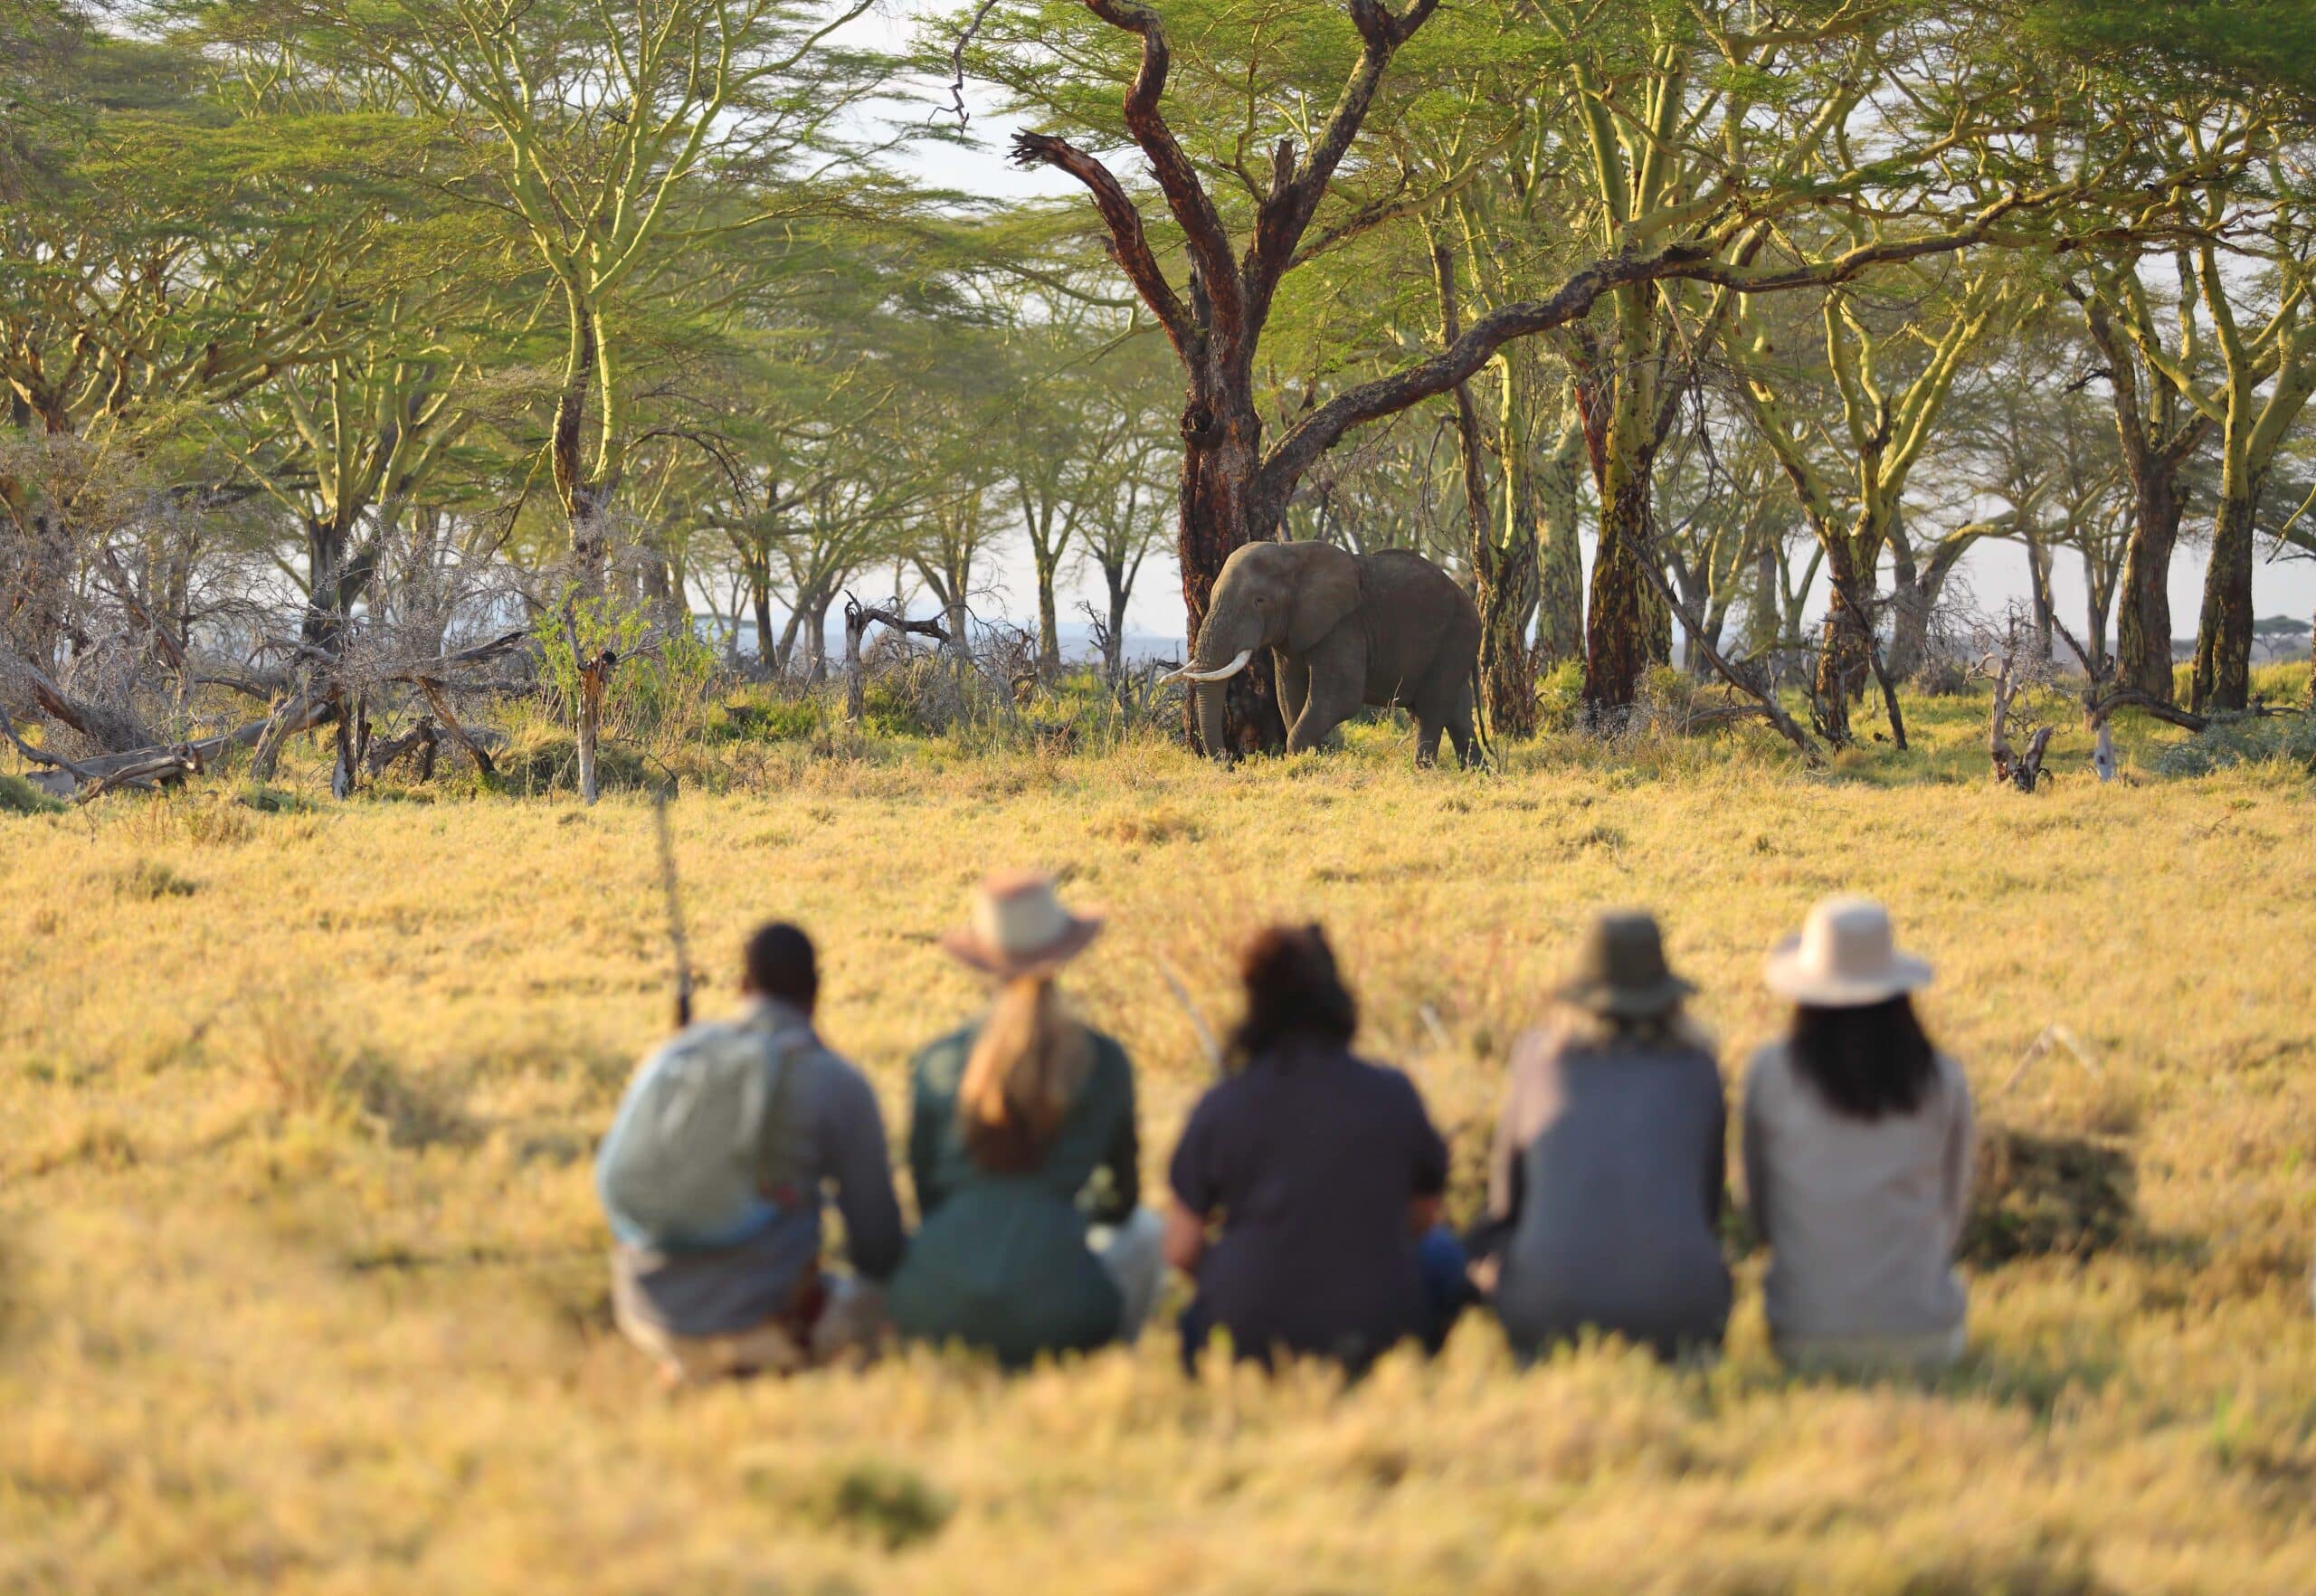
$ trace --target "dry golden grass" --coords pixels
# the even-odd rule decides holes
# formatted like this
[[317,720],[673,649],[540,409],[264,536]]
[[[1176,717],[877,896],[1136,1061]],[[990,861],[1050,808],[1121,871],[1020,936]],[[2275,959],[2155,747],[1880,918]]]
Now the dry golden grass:
[[1501,1059],[1590,908],[1610,900],[1658,907],[1732,1069],[1779,1020],[1756,978],[1761,950],[1828,888],[1876,891],[1941,971],[1927,1011],[1996,1122],[2125,1150],[2136,1163],[2138,1215],[2121,1240],[2083,1259],[2033,1254],[1975,1274],[1970,1361],[1934,1387],[1790,1382],[1767,1357],[1750,1258],[1729,1359],[1709,1373],[1666,1372],[1610,1346],[1515,1373],[1491,1327],[1467,1323],[1438,1364],[1396,1359],[1351,1392],[1322,1374],[1179,1376],[1169,1337],[1010,1382],[969,1363],[915,1354],[871,1371],[665,1398],[609,1325],[588,1156],[633,1059],[664,1028],[663,956],[647,809],[635,799],[356,803],[260,813],[222,791],[0,824],[0,1591],[2316,1591],[2316,1335],[2306,1277],[2316,1225],[2316,1055],[2310,1027],[2316,865],[2306,776],[2267,769],[2101,788],[2078,776],[2031,799],[1982,784],[1968,709],[1921,707],[1927,752],[1803,776],[1761,742],[1523,749],[1502,777],[1412,773],[1391,737],[1362,731],[1351,752],[1220,774],[1154,746],[1091,759],[753,753],[675,811],[697,943],[717,969],[751,921],[777,911],[816,929],[830,968],[824,1029],[896,1098],[906,1052],[975,1001],[931,943],[985,867],[1042,860],[1115,917],[1073,989],[1140,1062],[1152,1183],[1206,1070],[1153,961],[1171,958],[1211,1015],[1226,1012],[1227,942],[1265,916],[1322,917],[1366,1000],[1366,1047],[1414,1069],[1469,1170],[1487,1128]]

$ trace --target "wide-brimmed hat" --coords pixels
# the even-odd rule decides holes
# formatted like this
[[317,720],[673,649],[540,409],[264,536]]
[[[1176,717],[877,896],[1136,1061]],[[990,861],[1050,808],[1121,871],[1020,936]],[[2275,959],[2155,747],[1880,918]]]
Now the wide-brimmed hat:
[[1615,911],[1600,915],[1589,928],[1569,975],[1556,992],[1561,1000],[1592,1013],[1634,1019],[1652,1018],[1672,1011],[1696,990],[1691,983],[1671,974],[1666,960],[1658,924],[1651,915],[1639,911]]
[[1930,983],[1932,968],[1924,959],[1896,950],[1891,919],[1882,904],[1862,897],[1840,896],[1823,899],[1810,909],[1800,934],[1780,944],[1768,957],[1766,981],[1772,990],[1800,1003],[1821,1008],[1859,1007],[1882,1002]]
[[997,873],[985,879],[973,892],[967,926],[944,933],[939,945],[954,958],[982,973],[1007,979],[1052,972],[1083,951],[1103,927],[1099,915],[1074,915],[1059,903],[1053,877],[1032,869]]

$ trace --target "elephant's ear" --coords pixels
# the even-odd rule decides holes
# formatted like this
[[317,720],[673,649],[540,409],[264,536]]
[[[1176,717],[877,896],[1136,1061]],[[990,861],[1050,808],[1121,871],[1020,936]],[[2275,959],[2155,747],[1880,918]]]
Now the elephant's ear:
[[1295,592],[1294,608],[1288,629],[1287,650],[1290,654],[1307,653],[1355,610],[1361,598],[1358,562],[1353,556],[1331,545],[1313,543],[1297,546],[1303,566]]

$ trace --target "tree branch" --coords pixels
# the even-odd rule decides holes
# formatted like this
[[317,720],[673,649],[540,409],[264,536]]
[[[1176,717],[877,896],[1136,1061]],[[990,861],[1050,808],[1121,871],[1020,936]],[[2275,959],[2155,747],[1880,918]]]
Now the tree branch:
[[1222,326],[1234,330],[1241,325],[1244,309],[1238,272],[1224,224],[1192,166],[1163,117],[1160,103],[1171,67],[1171,53],[1158,13],[1135,0],[1083,0],[1089,11],[1106,24],[1138,35],[1142,44],[1140,67],[1122,105],[1126,128],[1144,154],[1172,212],[1184,232],[1186,244]]
[[1168,280],[1149,244],[1140,214],[1113,173],[1104,164],[1058,137],[1026,131],[1015,135],[1011,159],[1020,166],[1049,166],[1075,178],[1087,188],[1112,239],[1111,254],[1160,322],[1178,352],[1188,357],[1197,337],[1187,309]]

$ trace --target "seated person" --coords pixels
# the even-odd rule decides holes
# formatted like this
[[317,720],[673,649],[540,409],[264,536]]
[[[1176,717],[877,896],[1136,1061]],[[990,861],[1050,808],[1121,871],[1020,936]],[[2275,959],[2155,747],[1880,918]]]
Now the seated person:
[[1743,1154],[1752,1220],[1771,1254],[1764,1288],[1772,1344],[1789,1366],[1859,1373],[1887,1370],[1933,1371],[1956,1363],[1964,1349],[1965,1290],[1951,1264],[1968,1211],[1974,1139],[1972,1099],[1962,1069],[1928,1040],[1907,995],[1932,978],[1927,963],[1895,950],[1888,913],[1869,899],[1833,898],[1812,907],[1800,936],[1778,947],[1768,964],[1768,984],[1797,1004],[1789,1035],[1759,1051],[1748,1069],[1743,1105]]
[[1158,1219],[1141,1209],[1134,1073],[1120,1044],[1071,1015],[1056,988],[1057,974],[1099,933],[1099,918],[1074,917],[1058,902],[1051,878],[1031,872],[992,876],[976,893],[970,925],[943,939],[945,951],[997,983],[995,1001],[985,1017],[931,1044],[914,1060],[909,1155],[920,1211],[920,1230],[890,1290],[893,1322],[910,1339],[969,1345],[1019,1368],[1043,1355],[1133,1339],[1149,1313],[1163,1274]]
[[1277,927],[1260,933],[1242,960],[1247,1011],[1231,1040],[1235,1071],[1197,1104],[1172,1160],[1167,1257],[1198,1283],[1182,1324],[1185,1362],[1193,1362],[1213,1330],[1228,1331],[1238,1355],[1267,1363],[1279,1352],[1334,1358],[1356,1373],[1397,1343],[1417,1339],[1436,1349],[1466,1299],[1462,1248],[1437,1223],[1448,1172],[1448,1150],[1408,1078],[1351,1053],[1357,1010],[1318,927]]
[[1604,915],[1591,927],[1572,978],[1557,993],[1565,1012],[1556,1024],[1523,1034],[1515,1044],[1491,1159],[1488,1212],[1472,1249],[1514,1352],[1531,1358],[1591,1328],[1623,1335],[1669,1359],[1720,1344],[1731,1306],[1731,1284],[1717,1233],[1725,1192],[1726,1103],[1715,1059],[1684,1019],[1684,999],[1694,990],[1667,969],[1656,921],[1644,913]]
[[[905,1241],[878,1101],[863,1076],[823,1044],[812,1025],[819,984],[813,945],[796,926],[771,923],[747,941],[741,988],[748,1005],[734,1020],[695,1023],[649,1057],[630,1085],[597,1160],[597,1183],[613,1236],[613,1306],[619,1328],[655,1359],[669,1383],[796,1368],[872,1345],[881,1321],[877,1287],[899,1263]],[[825,1277],[820,1264],[823,1192],[832,1185],[854,1277]]]

